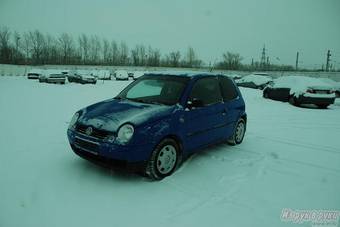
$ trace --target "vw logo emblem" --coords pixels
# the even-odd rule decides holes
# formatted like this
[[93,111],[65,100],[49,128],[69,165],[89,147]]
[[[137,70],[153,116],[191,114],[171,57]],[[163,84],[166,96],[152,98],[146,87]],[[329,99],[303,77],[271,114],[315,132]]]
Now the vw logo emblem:
[[91,135],[93,131],[93,128],[92,127],[88,127],[85,132],[87,135]]

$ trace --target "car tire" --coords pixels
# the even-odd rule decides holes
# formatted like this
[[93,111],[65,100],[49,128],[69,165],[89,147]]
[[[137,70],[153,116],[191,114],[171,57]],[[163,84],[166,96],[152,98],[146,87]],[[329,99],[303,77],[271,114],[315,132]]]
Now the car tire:
[[227,141],[228,144],[233,146],[238,144],[242,143],[243,140],[245,135],[246,129],[246,123],[244,119],[242,117],[237,123],[235,127],[234,131],[232,135]]
[[327,104],[321,104],[316,106],[320,109],[327,109],[329,105]]
[[263,98],[268,99],[269,98],[268,93],[265,89],[263,92]]
[[174,139],[166,138],[158,144],[152,153],[150,158],[146,165],[145,174],[153,180],[161,180],[166,177],[171,175],[175,171],[177,167],[180,162],[180,148],[178,144]]
[[294,95],[293,95],[289,97],[289,103],[294,106],[300,106],[300,103],[299,103]]

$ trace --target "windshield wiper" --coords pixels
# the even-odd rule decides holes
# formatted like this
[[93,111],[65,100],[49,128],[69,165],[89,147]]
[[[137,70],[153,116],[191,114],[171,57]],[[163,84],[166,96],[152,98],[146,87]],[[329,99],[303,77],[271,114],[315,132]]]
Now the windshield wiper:
[[135,98],[130,99],[132,98],[126,98],[129,100],[142,103],[151,104],[163,105],[164,104],[159,102],[147,100]]
[[115,96],[117,97],[114,97],[114,99],[119,100],[123,100],[123,98],[119,96]]

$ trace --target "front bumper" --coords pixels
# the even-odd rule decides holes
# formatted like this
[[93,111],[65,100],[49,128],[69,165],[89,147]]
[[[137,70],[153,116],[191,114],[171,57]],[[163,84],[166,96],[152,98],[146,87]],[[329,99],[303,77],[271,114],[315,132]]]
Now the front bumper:
[[27,78],[30,79],[39,79],[39,75],[28,75]]
[[81,81],[84,83],[89,83],[94,84],[98,81],[94,80],[90,80],[86,79]]
[[130,169],[138,169],[146,163],[149,158],[153,148],[153,144],[135,145],[121,145],[107,142],[103,142],[102,140],[87,136],[83,134],[70,129],[68,129],[67,133],[70,145],[73,151],[78,155],[83,158],[100,165],[104,166],[108,165],[114,167],[126,167]]
[[312,97],[300,95],[297,99],[297,102],[301,104],[307,104],[324,105],[329,105],[334,103],[335,98],[317,97]]

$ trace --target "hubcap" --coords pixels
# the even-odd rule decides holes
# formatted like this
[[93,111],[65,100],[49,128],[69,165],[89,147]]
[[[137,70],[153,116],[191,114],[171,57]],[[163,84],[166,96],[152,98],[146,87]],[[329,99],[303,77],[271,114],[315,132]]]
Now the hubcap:
[[235,139],[236,139],[236,142],[238,142],[242,141],[244,134],[245,130],[245,126],[244,122],[239,122],[238,126],[237,124]]
[[177,157],[177,155],[175,147],[171,145],[167,145],[163,147],[159,153],[157,159],[157,170],[162,174],[166,174],[172,171],[175,165]]

